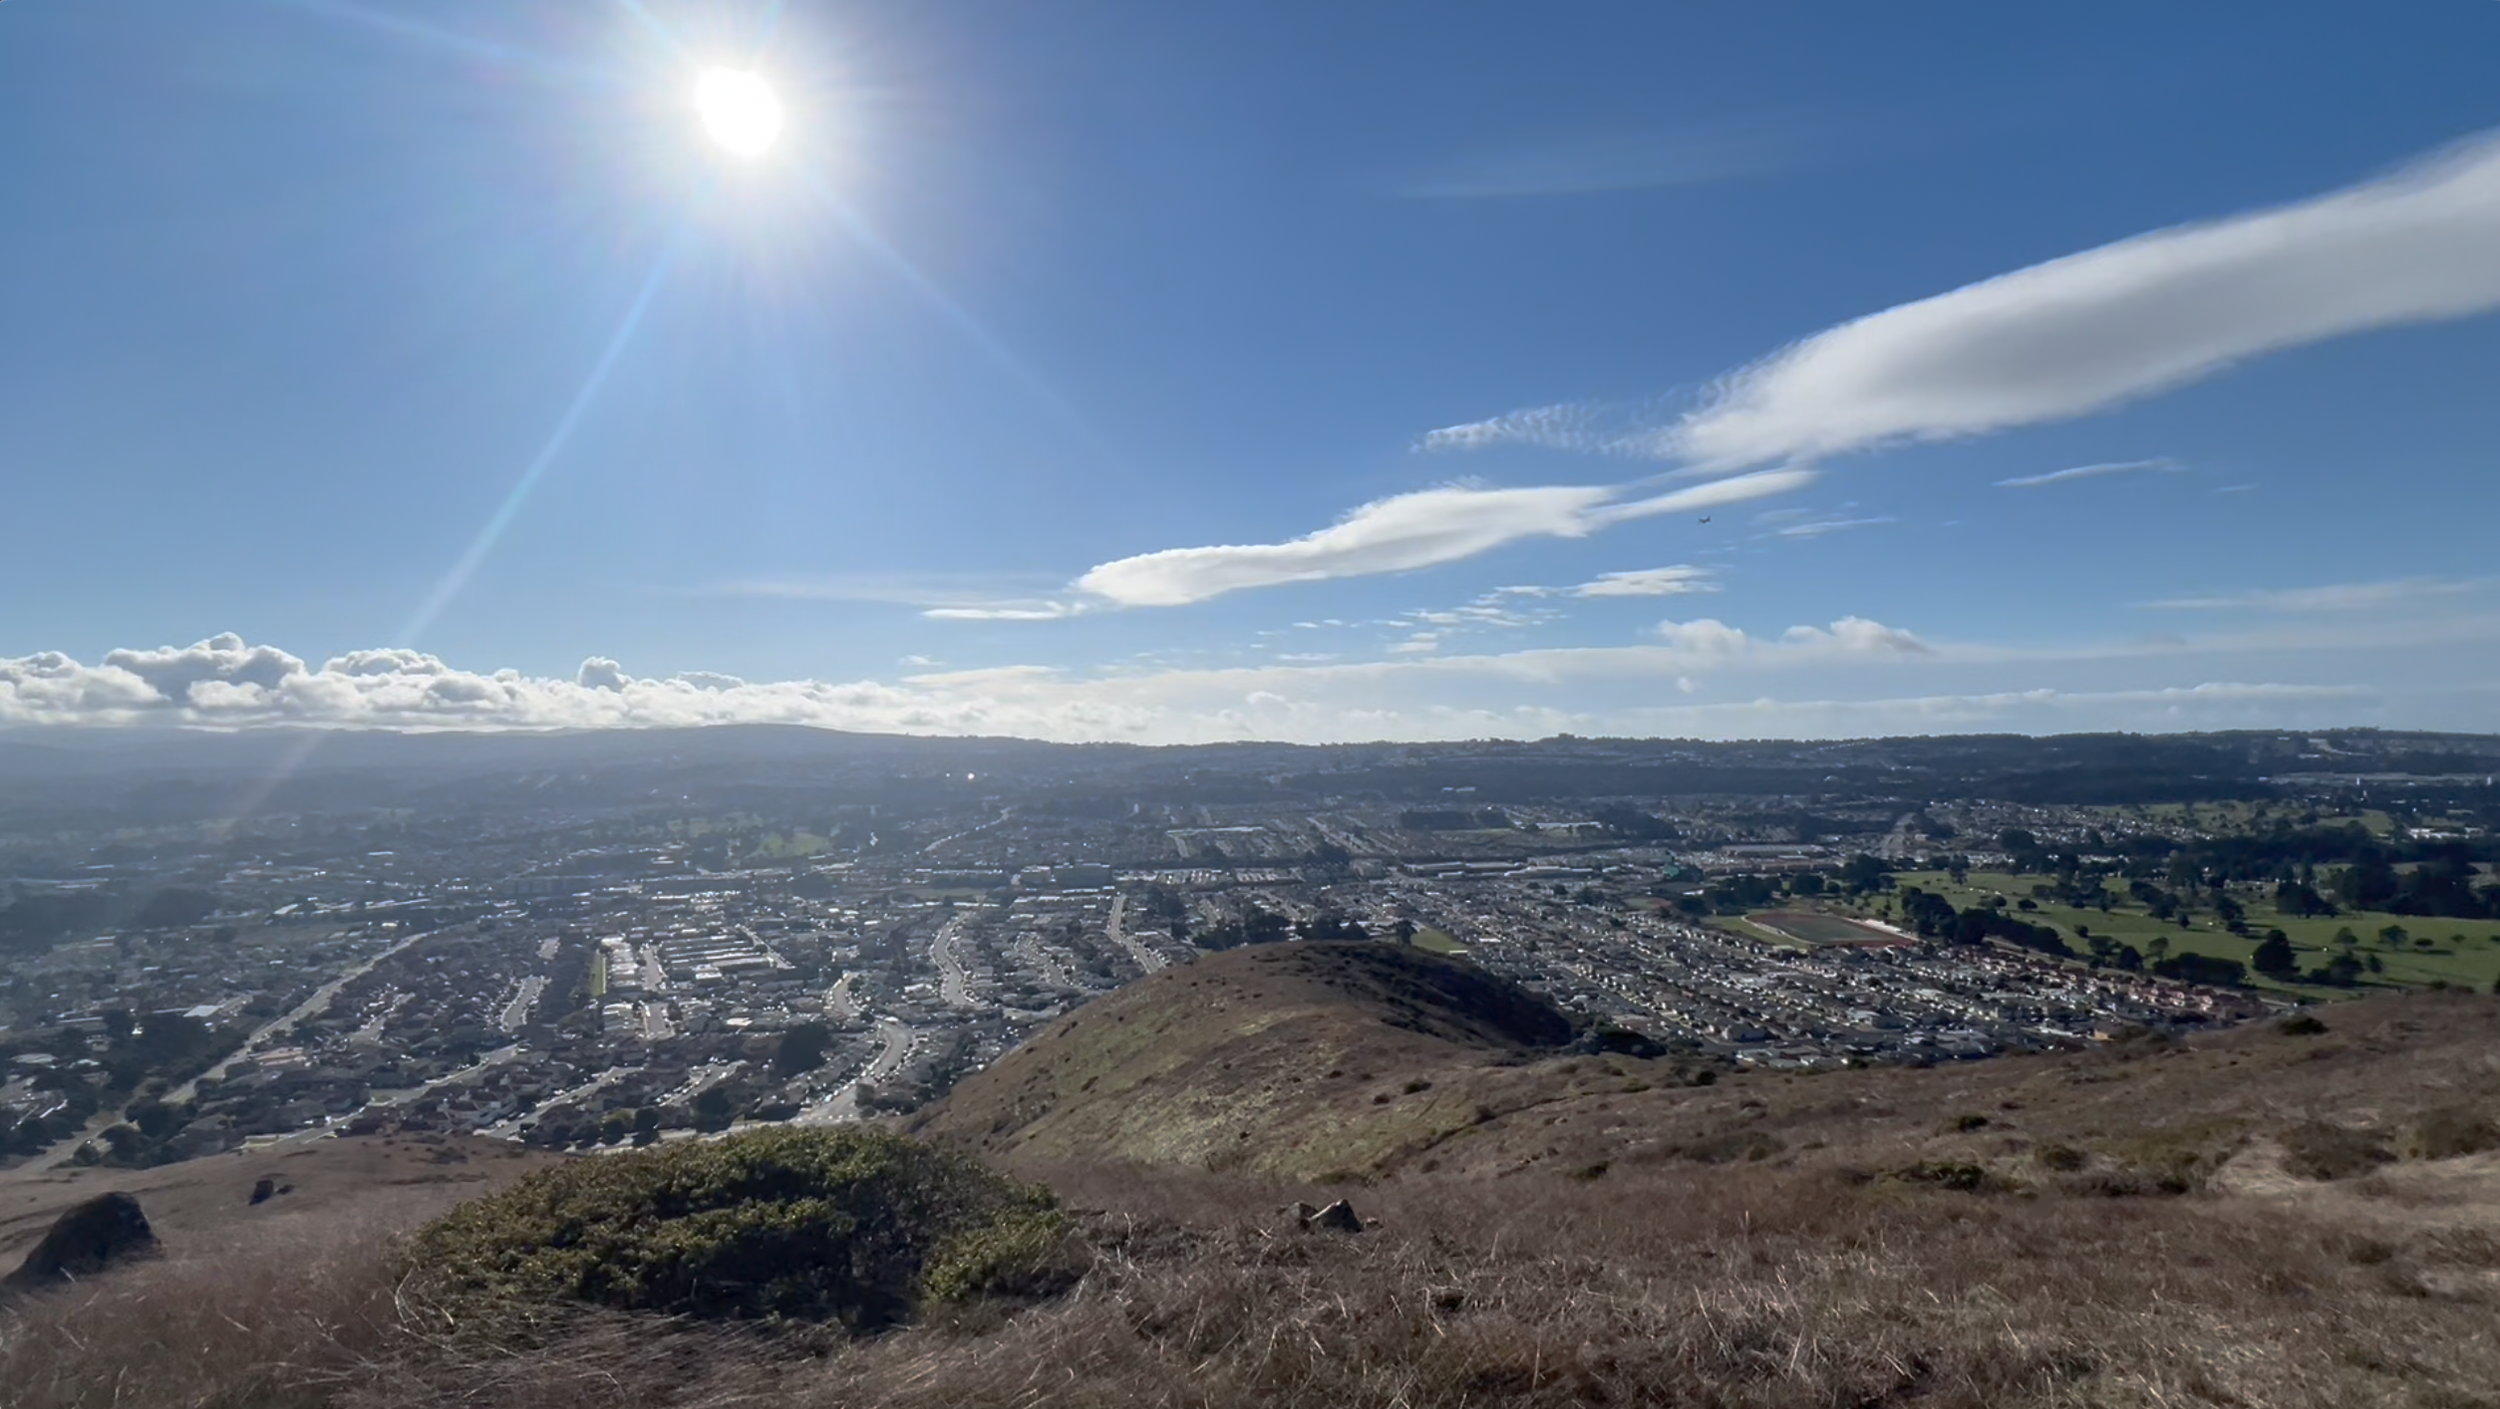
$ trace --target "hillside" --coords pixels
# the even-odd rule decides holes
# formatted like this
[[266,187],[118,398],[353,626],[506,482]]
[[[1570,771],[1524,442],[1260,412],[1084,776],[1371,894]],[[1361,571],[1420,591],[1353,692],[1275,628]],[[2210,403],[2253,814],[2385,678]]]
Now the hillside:
[[1362,1177],[1430,1148],[1477,1121],[1471,1076],[1562,1047],[1574,1037],[1570,1020],[1542,1000],[1462,962],[1395,945],[1354,942],[1249,946],[1165,970],[1060,1019],[912,1121],[912,1131],[988,1153],[1048,1161],[1083,1157],[1270,1175]]
[[1025,1166],[1104,1161],[1350,1185],[1419,1176],[1513,1177],[1542,1170],[1593,1179],[1656,1165],[1813,1161],[1879,1171],[1934,1163],[1974,1169],[2011,1187],[2048,1181],[2134,1193],[2203,1186],[2225,1170],[2241,1178],[2292,1143],[2347,1126],[2371,1126],[2397,1144],[2415,1124],[2456,1114],[2500,1115],[2500,1004],[2467,995],[2375,999],[2326,1009],[2328,1031],[2293,1036],[2269,1022],[2182,1039],[2142,1038],[2060,1054],[1917,1069],[1885,1068],[1812,1074],[1716,1073],[1686,1058],[1557,1052],[1567,1033],[1539,1000],[1462,963],[1396,947],[1361,943],[1239,949],[1162,973],[1071,1015],[913,1119],[914,1132]]
[[[935,1310],[901,1330],[859,1340],[590,1309],[515,1341],[460,1328],[409,1295],[390,1257],[394,1241],[454,1196],[440,1176],[485,1192],[529,1163],[465,1146],[353,1140],[85,1181],[136,1188],[163,1210],[168,1256],[0,1312],[0,1379],[24,1405],[175,1404],[400,1409],[455,1405],[759,1406],[763,1409],[1314,1404],[1446,1409],[1578,1405],[2257,1406],[2493,1409],[2500,1355],[2500,998],[2451,992],[2372,998],[2240,1028],[1927,1069],[1714,1075],[1685,1061],[1588,1054],[1548,1007],[1463,965],[1387,946],[1292,944],[1216,955],[1092,1004],[965,1085],[916,1124],[1055,1188],[1082,1243],[1081,1281],[1022,1302]],[[1368,1226],[1360,1233],[1304,1231],[1287,1204],[1350,1197]],[[255,1209],[243,1198],[256,1169],[296,1175],[299,1192]]]

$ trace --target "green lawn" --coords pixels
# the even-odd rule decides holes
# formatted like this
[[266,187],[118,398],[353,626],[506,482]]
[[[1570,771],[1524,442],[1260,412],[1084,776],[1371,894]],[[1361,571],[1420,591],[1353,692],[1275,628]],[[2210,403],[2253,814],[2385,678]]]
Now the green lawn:
[[1411,941],[1413,947],[1440,954],[1462,956],[1467,953],[1465,947],[1451,934],[1436,927],[1422,926],[1417,929]]
[[[2385,972],[2365,976],[2373,981],[2423,985],[2440,980],[2486,990],[2500,973],[2500,921],[2398,916],[2377,912],[2350,912],[2331,918],[2298,918],[2280,915],[2270,901],[2243,894],[2234,896],[2246,907],[2250,939],[2232,935],[2207,911],[2200,911],[2191,924],[2158,920],[2138,904],[2113,904],[2112,910],[2077,909],[2041,900],[2035,912],[2012,911],[2018,918],[2055,925],[2082,951],[2079,926],[2142,950],[2157,936],[2168,936],[2173,954],[2190,952],[2247,962],[2264,931],[2280,927],[2292,941],[2304,969],[2320,967],[2334,951],[2330,939],[2345,926],[2361,938],[2357,956],[2379,956]],[[1942,873],[1903,873],[1898,882],[1942,895],[1959,910],[2001,893],[2011,902],[2028,897],[2039,877],[1972,871],[1965,886],[1953,886]],[[2377,933],[2387,925],[2401,926],[2410,937],[2436,940],[2435,951],[2381,945]]]

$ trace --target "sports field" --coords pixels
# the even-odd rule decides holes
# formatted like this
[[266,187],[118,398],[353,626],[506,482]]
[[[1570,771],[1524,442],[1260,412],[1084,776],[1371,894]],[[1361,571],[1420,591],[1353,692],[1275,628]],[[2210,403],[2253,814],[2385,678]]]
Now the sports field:
[[1749,914],[1746,918],[1752,924],[1808,945],[1849,944],[1897,944],[1907,942],[1902,937],[1844,917],[1813,911],[1784,910]]

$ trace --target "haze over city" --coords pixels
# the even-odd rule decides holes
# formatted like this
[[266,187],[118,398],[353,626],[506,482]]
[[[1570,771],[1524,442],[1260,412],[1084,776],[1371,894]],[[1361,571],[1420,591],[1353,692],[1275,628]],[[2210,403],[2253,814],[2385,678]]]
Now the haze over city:
[[2489,553],[2500,319],[2500,103],[2487,78],[2500,7],[2206,9],[2130,4],[2056,13],[1791,7],[642,5],[288,3],[96,7],[28,1],[1,7],[0,452],[18,589],[0,597],[0,724],[549,728],[747,723],[1145,743],[1627,735],[1732,738],[2015,731],[2486,727],[2500,686],[2500,586]]

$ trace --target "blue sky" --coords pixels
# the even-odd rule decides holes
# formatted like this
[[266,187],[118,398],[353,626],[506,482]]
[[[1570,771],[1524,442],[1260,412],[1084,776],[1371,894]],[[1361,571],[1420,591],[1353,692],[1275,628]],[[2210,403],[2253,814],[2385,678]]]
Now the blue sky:
[[[167,722],[542,726],[778,719],[851,727],[1136,739],[1806,734],[2328,725],[2488,728],[2500,710],[2500,572],[2491,550],[2500,358],[2500,6],[1855,5],[701,4],[440,0],[12,1],[0,7],[0,480],[13,587],[0,595],[0,724]],[[787,112],[779,143],[746,161],[710,142],[690,95],[718,65],[764,75]]]

